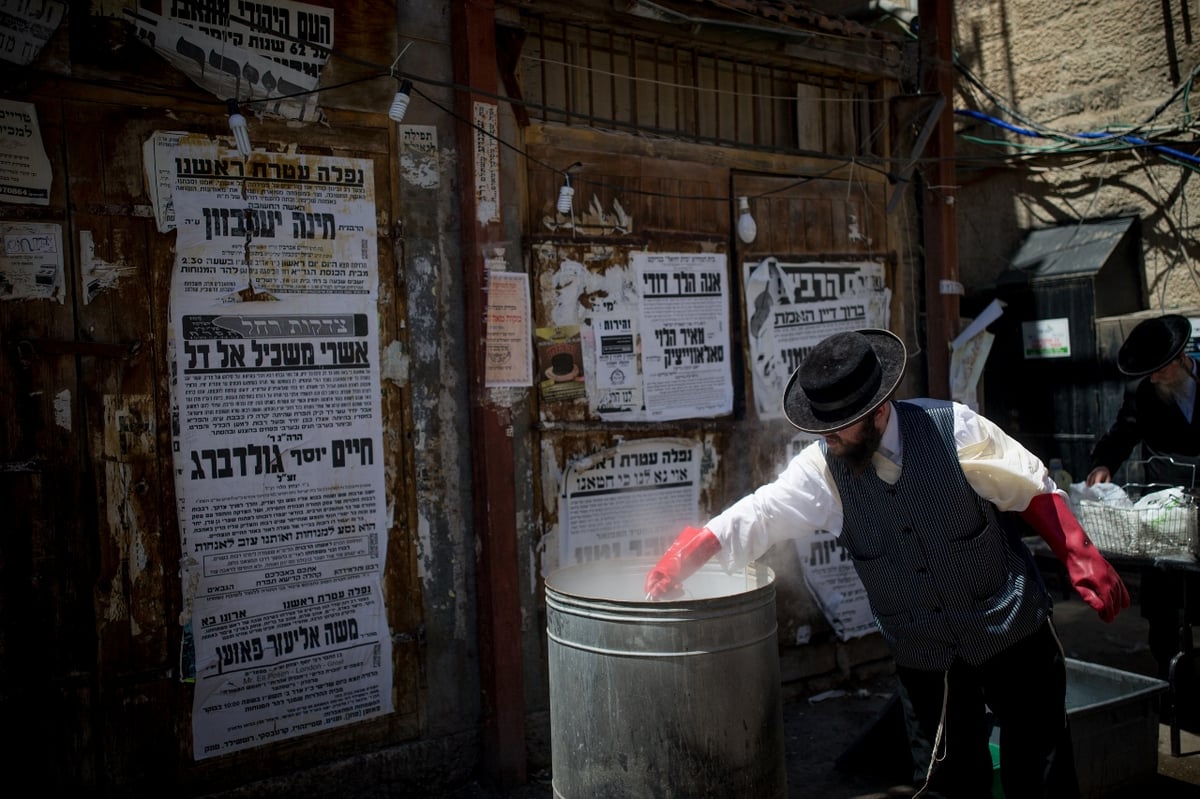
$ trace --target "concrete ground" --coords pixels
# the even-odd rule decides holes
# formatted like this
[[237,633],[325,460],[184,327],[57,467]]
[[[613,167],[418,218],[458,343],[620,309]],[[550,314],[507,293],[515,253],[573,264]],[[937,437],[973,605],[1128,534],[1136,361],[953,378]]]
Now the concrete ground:
[[[897,741],[888,721],[895,718],[886,712],[894,690],[889,677],[854,689],[785,702],[784,715],[789,799],[891,799],[914,796],[915,790],[897,778],[897,757],[903,757],[902,741]],[[1112,624],[1105,624],[1079,598],[1064,599],[1056,595],[1055,624],[1068,657],[1148,677],[1157,677],[1157,666],[1147,647],[1147,628],[1135,605],[1121,614]],[[1158,773],[1135,785],[1091,794],[1083,799],[1198,799],[1200,792],[1200,728],[1181,731],[1180,757],[1171,756],[1168,726],[1159,725]],[[552,774],[531,774],[529,784],[505,791],[494,791],[478,783],[467,785],[444,799],[553,799]]]

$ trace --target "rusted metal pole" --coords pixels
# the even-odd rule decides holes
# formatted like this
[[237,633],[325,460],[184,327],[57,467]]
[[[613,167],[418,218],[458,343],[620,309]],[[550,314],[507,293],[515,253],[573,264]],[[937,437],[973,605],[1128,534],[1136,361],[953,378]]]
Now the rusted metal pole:
[[482,751],[484,777],[501,788],[526,782],[525,722],[513,456],[510,409],[490,404],[485,383],[486,345],[486,253],[502,242],[499,161],[496,134],[498,80],[495,34],[495,8],[492,0],[457,0],[451,5],[456,83],[470,89],[456,91],[457,145],[459,153],[466,338],[473,490],[473,520],[477,540],[477,596],[483,714]]
[[953,0],[918,0],[921,83],[922,91],[943,96],[945,102],[926,151],[927,164],[921,171],[924,176],[924,260],[926,315],[926,345],[928,396],[940,398],[950,398],[950,342],[959,332],[961,284],[958,271],[956,217],[957,185],[956,180],[953,109],[954,76],[953,63]]

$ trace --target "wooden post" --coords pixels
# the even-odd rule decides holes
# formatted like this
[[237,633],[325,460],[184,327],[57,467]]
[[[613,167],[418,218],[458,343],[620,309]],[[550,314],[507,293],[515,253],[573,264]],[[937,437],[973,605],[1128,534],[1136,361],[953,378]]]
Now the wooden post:
[[[472,463],[474,527],[477,539],[477,586],[483,719],[482,753],[485,778],[502,788],[526,782],[525,721],[513,457],[510,409],[489,404],[485,383],[486,343],[486,252],[502,242],[501,209],[496,96],[498,83],[493,0],[457,0],[451,5],[456,83],[470,88],[456,92],[457,144],[459,152],[466,339]],[[491,135],[480,131],[491,125]]]
[[959,332],[961,286],[957,262],[956,217],[957,185],[956,181],[953,109],[954,76],[953,61],[953,0],[918,0],[921,82],[923,92],[940,95],[946,100],[925,154],[930,163],[922,171],[925,178],[924,259],[926,314],[926,339],[928,396],[946,399],[950,398],[949,343]]

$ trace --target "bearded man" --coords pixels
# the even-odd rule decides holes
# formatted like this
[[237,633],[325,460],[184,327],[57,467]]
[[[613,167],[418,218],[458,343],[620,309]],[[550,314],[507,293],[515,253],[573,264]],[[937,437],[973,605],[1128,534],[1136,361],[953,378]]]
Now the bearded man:
[[1000,522],[1001,512],[1016,512],[1051,546],[1081,597],[1109,622],[1130,600],[1117,573],[1090,542],[1040,460],[990,421],[962,404],[932,399],[892,401],[907,361],[904,343],[890,331],[872,329],[834,334],[816,345],[789,379],[783,402],[785,415],[796,428],[822,437],[799,452],[777,478],[731,505],[701,528],[686,528],[646,576],[647,599],[670,600],[682,592],[682,582],[712,557],[729,572],[745,566],[777,542],[808,537],[821,529],[833,533],[852,560],[881,633],[893,655],[912,748],[914,781],[922,796],[971,799],[992,794],[989,708],[1000,725],[1002,791],[1009,797],[1071,799],[1079,794],[1065,701],[1065,657],[1051,623],[1052,601],[1023,538]]
[[1097,442],[1091,453],[1091,467],[1086,480],[1087,485],[1109,481],[1140,442],[1145,461],[1145,483],[1192,486],[1195,466],[1200,460],[1200,415],[1197,411],[1197,364],[1186,351],[1192,337],[1191,322],[1185,317],[1174,313],[1144,320],[1134,327],[1119,350],[1117,364],[1120,372],[1130,378],[1140,378],[1127,389],[1123,403],[1112,426]]
[[[1092,468],[1085,481],[1089,486],[1110,480],[1140,442],[1144,466],[1144,482],[1153,486],[1180,486],[1195,490],[1195,471],[1200,462],[1200,413],[1197,409],[1197,363],[1188,352],[1193,335],[1190,319],[1176,313],[1141,321],[1133,328],[1118,353],[1117,368],[1126,376],[1139,379],[1127,389],[1115,421],[1091,451]],[[1157,661],[1159,676],[1173,684],[1177,699],[1173,709],[1188,728],[1200,728],[1200,686],[1182,679],[1189,648],[1182,643],[1191,639],[1191,627],[1200,624],[1200,575],[1195,570],[1142,567],[1139,600],[1141,614],[1149,623],[1148,643]]]

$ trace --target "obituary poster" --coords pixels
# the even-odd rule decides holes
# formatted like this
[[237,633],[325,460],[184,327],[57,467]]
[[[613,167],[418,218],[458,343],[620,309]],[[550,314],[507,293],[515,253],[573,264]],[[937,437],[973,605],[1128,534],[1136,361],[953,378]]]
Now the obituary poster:
[[566,470],[564,491],[560,503],[560,565],[564,566],[614,558],[661,555],[684,527],[699,523],[699,490],[702,446],[690,439],[657,438],[625,442],[605,451],[574,461]]
[[804,582],[836,635],[842,642],[878,631],[867,595],[849,554],[834,534],[822,530],[796,541],[797,552],[801,560]]
[[[220,15],[224,10],[191,3],[172,5],[165,17],[146,8],[123,9],[124,14],[132,20],[137,39],[202,88],[223,99],[232,98],[244,105],[253,104],[253,113],[303,121],[320,121],[323,117],[317,106],[320,65],[327,56],[326,44],[332,44],[332,15],[322,8],[324,19],[311,19],[314,36],[310,41],[291,42],[288,46],[297,56],[280,59],[273,45],[284,45],[284,39],[267,33],[247,37],[244,29],[236,32],[227,26],[197,26],[192,14],[171,15],[189,5],[202,16]],[[268,4],[244,4],[282,21],[293,9],[273,8]]]
[[[819,530],[810,535],[797,537],[794,543],[802,568],[802,576],[805,584],[829,624],[840,640],[847,641],[876,631],[877,627],[867,596],[851,557],[836,535],[826,530]],[[800,454],[803,449],[817,443],[821,437],[809,433],[797,432],[789,440],[777,470],[782,473],[790,460]]]
[[171,297],[175,465],[183,556],[183,587],[194,658],[193,755],[199,760],[391,713],[392,657],[382,587],[387,529],[377,316],[377,239],[372,164],[366,160],[256,153],[247,159],[184,144],[177,151],[172,199],[178,235]]
[[887,328],[889,320],[890,291],[884,285],[883,264],[876,262],[825,263],[821,262],[789,263],[770,258],[761,262],[744,264],[746,311],[752,380],[756,411],[760,419],[783,419],[782,402],[787,381],[809,351],[823,339],[834,333],[865,328]]
[[716,416],[731,413],[733,400],[730,353],[729,295],[725,255],[720,253],[668,253],[634,252],[631,260],[640,296],[638,326],[641,332],[642,387],[646,418],[651,421],[666,421],[684,418]]

